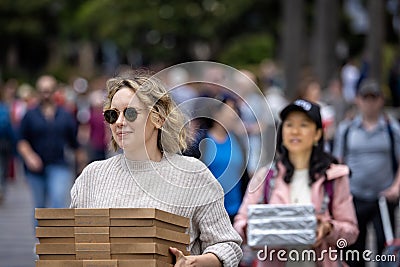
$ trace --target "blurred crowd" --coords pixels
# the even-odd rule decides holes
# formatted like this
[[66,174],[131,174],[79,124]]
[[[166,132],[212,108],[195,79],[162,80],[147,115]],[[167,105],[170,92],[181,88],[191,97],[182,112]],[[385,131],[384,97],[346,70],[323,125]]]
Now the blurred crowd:
[[[106,76],[90,80],[80,77],[73,78],[69,81],[59,81],[53,76],[43,75],[33,84],[24,83],[15,78],[5,81],[1,88],[0,117],[0,202],[7,197],[7,184],[21,177],[25,178],[32,189],[35,207],[67,207],[70,189],[74,180],[88,163],[108,158],[114,154],[108,147],[111,139],[109,129],[103,119],[103,105],[106,94],[105,87]],[[204,161],[226,191],[225,206],[232,222],[239,209],[248,182],[258,169],[270,163],[274,157],[274,149],[266,151],[265,148],[275,148],[275,132],[279,122],[279,113],[291,100],[285,94],[286,90],[281,68],[272,61],[265,61],[255,70],[240,70],[240,75],[226,74],[223,69],[210,68],[203,75],[205,82],[196,81],[187,70],[177,68],[163,76],[166,83],[171,85],[171,92],[175,101],[191,120],[191,128],[193,135],[193,145],[184,154],[196,157]],[[308,72],[303,73],[297,88],[290,88],[296,91],[296,99],[301,98],[320,105],[326,152],[334,152],[335,136],[340,122],[353,120],[360,110],[357,99],[360,83],[369,76],[363,68],[350,59],[332,78],[324,89],[317,77]],[[382,90],[387,104],[398,108],[400,101],[400,84],[399,63],[394,64],[387,83],[379,86],[387,90]],[[238,183],[233,184],[228,181],[240,172],[241,165],[247,162],[246,172],[235,179]],[[218,145],[210,147],[204,140],[210,140]],[[223,142],[228,134],[230,138],[228,147]],[[230,87],[224,87],[224,80],[229,80]],[[208,99],[204,103],[198,99]],[[263,110],[266,102],[268,108]],[[217,103],[208,100],[215,99]]]

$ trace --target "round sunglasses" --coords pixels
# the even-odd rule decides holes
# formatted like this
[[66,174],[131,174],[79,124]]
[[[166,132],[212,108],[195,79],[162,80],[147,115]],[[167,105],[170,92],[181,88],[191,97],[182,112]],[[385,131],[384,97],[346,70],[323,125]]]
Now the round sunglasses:
[[[114,124],[118,119],[120,115],[121,111],[120,111],[116,109],[107,109],[109,110],[105,110],[103,114],[105,121],[109,123],[110,124]],[[125,118],[130,122],[132,122],[136,120],[138,114],[138,110],[136,108],[132,107],[127,107],[122,111]]]

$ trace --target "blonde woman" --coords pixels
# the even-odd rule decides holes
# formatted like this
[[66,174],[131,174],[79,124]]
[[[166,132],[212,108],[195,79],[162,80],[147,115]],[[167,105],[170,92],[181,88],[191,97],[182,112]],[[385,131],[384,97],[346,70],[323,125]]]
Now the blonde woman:
[[192,256],[184,256],[182,252],[175,248],[169,248],[176,257],[176,266],[237,266],[242,256],[240,236],[233,229],[223,204],[223,191],[218,182],[203,163],[196,159],[179,155],[186,147],[187,134],[184,119],[165,88],[160,82],[148,73],[134,72],[123,74],[107,81],[108,93],[104,109],[104,117],[112,132],[112,145],[115,150],[121,148],[123,153],[102,161],[94,162],[86,167],[76,181],[71,191],[72,208],[107,208],[112,207],[155,208],[190,218],[190,252]]

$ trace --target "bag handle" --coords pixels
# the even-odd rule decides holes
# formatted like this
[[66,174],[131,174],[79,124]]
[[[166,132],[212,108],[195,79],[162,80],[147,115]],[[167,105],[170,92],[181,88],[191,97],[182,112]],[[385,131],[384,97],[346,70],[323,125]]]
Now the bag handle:
[[383,196],[382,195],[379,199],[379,208],[381,216],[384,233],[387,245],[388,244],[390,244],[394,239],[391,222],[390,220],[388,208],[386,198]]

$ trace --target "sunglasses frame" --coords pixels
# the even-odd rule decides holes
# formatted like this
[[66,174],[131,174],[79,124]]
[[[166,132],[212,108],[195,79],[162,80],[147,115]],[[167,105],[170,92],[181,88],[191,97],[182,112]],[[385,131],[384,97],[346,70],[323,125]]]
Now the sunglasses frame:
[[[122,111],[125,119],[130,122],[134,122],[137,118],[137,116],[139,113],[139,109],[137,109],[133,107],[126,107],[121,111],[115,108],[111,108],[106,110],[103,112],[103,116],[106,122],[110,124],[112,124],[116,123]],[[106,118],[108,118],[106,114],[106,113],[110,113],[108,112],[116,112],[117,116],[115,121],[111,122]],[[130,111],[128,110],[132,110],[136,113],[134,113],[134,118],[130,118],[129,114],[127,117],[127,111]],[[110,116],[111,118],[111,115]]]

